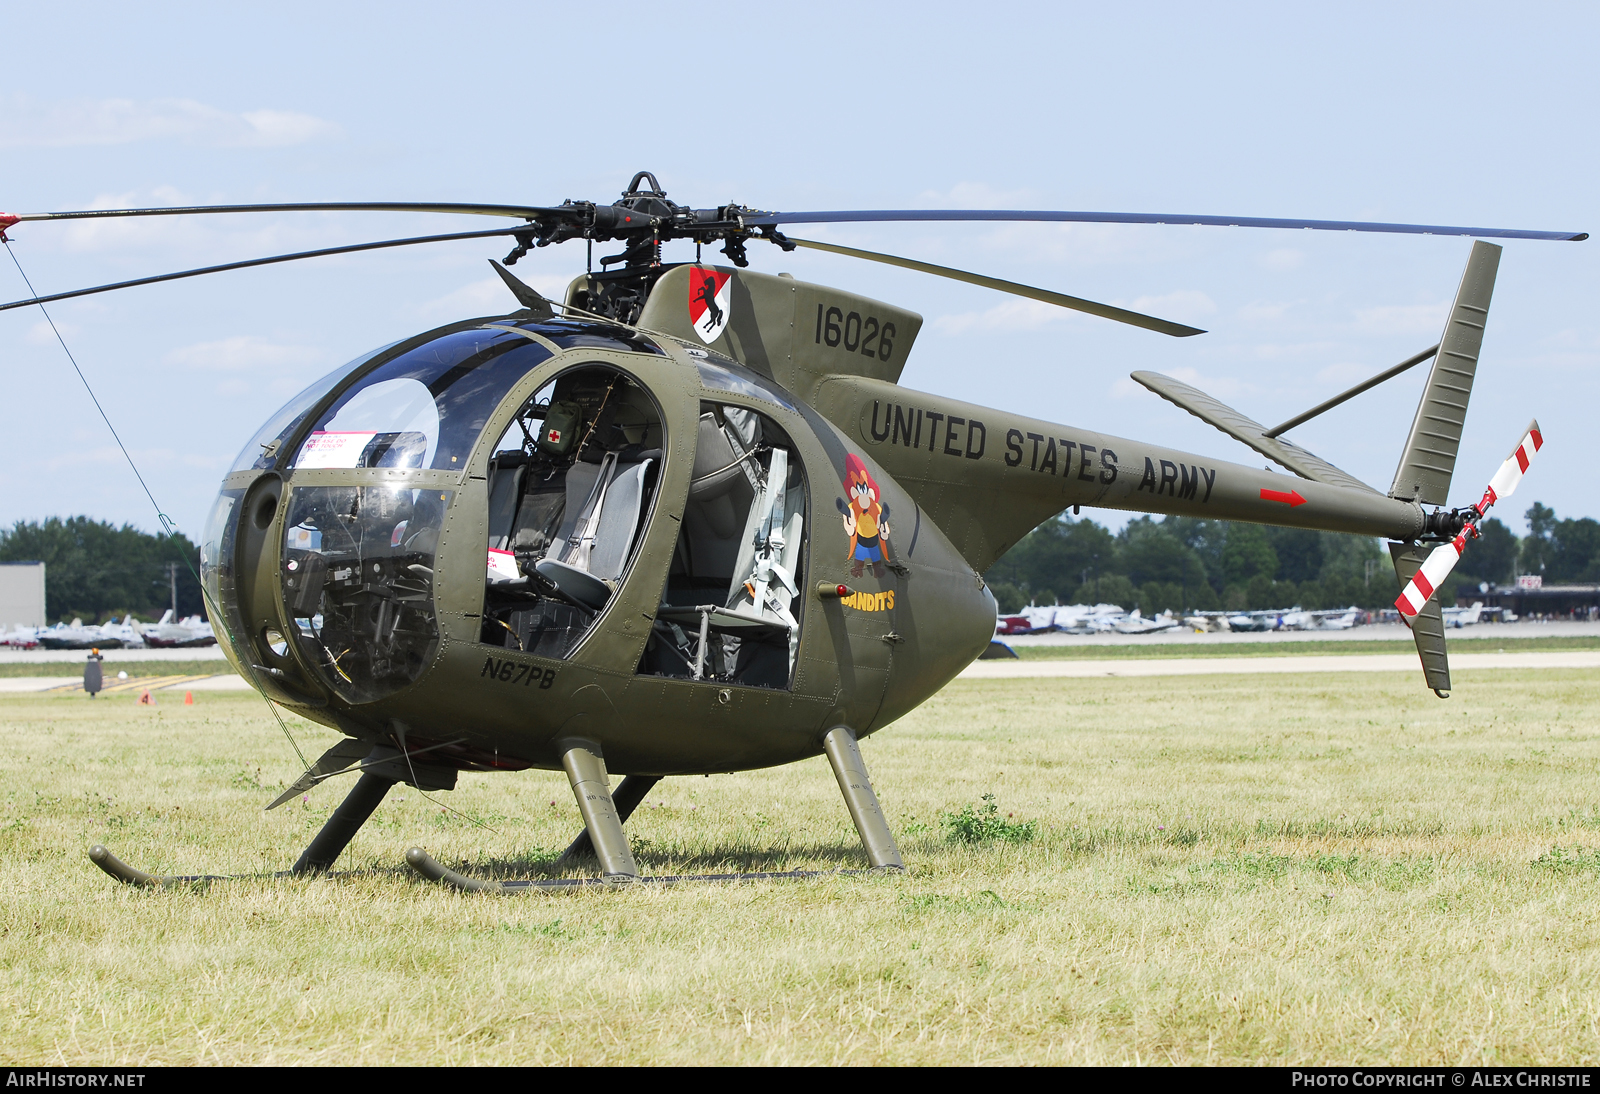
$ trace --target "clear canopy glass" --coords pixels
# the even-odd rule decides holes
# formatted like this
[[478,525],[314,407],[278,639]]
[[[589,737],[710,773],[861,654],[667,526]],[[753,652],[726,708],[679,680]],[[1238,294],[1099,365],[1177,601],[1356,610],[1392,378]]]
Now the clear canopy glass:
[[459,471],[491,415],[512,386],[532,369],[551,356],[547,347],[504,329],[481,328],[446,334],[378,366],[345,390],[323,413],[301,444],[292,466],[300,468],[410,467]]

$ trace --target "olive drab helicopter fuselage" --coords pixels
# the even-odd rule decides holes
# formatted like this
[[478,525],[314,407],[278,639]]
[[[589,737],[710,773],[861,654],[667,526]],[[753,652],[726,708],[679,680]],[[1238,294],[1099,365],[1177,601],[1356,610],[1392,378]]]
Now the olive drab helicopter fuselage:
[[[1310,414],[1272,430],[1170,377],[1136,372],[1138,381],[1284,466],[1292,477],[911,390],[898,384],[922,318],[894,305],[746,267],[745,240],[808,246],[937,273],[1185,337],[1193,328],[962,271],[782,237],[778,223],[879,219],[1127,219],[1124,214],[761,214],[736,206],[696,211],[672,204],[644,172],[614,206],[404,208],[524,217],[518,229],[398,241],[341,250],[500,234],[518,237],[508,263],[536,244],[621,237],[628,247],[574,280],[555,305],[496,265],[521,309],[450,324],[365,354],[298,394],[250,439],[226,476],[201,538],[201,580],[221,648],[237,670],[269,699],[345,735],[272,805],[343,771],[360,772],[356,785],[291,872],[325,871],[394,784],[449,790],[461,771],[565,770],[586,822],[567,857],[593,854],[612,880],[640,875],[621,824],[660,777],[746,771],[826,754],[874,868],[900,868],[901,858],[874,796],[856,743],[936,694],[991,643],[997,608],[981,574],[1032,528],[1067,507],[1092,506],[1356,533],[1390,539],[1400,581],[1426,584],[1443,544],[1458,550],[1485,508],[1444,509],[1501,248],[1476,242],[1440,344],[1377,378],[1435,359],[1393,486],[1383,494],[1278,436]],[[1429,686],[1449,689],[1440,606],[1425,587],[1409,615]],[[662,239],[722,240],[733,266],[660,262]],[[415,847],[407,859],[425,875],[467,888],[505,888],[449,870]],[[123,881],[161,883],[97,847],[93,859]],[[134,210],[0,217],[0,231],[26,219],[182,212]],[[1556,235],[1449,228],[1459,234]]]

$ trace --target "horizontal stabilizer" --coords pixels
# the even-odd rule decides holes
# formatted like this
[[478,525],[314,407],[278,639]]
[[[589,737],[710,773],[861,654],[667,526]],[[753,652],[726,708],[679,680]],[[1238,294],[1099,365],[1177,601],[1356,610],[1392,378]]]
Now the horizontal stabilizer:
[[296,796],[313,788],[319,780],[362,761],[373,750],[370,744],[354,738],[344,738],[329,749],[291,785],[265,808],[269,811],[276,808]]
[[1245,444],[1303,478],[1330,485],[1355,489],[1374,494],[1378,491],[1291,442],[1266,436],[1265,427],[1192,386],[1155,372],[1139,371],[1131,374],[1132,378],[1162,397]]

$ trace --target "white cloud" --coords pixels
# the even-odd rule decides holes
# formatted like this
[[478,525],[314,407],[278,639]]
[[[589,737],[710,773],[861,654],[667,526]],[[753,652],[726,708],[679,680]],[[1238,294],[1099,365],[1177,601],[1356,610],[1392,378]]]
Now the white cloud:
[[294,367],[325,362],[329,355],[316,347],[278,344],[257,336],[241,335],[215,341],[196,344],[171,351],[165,359],[170,363],[218,371],[238,371],[251,369]]
[[1175,321],[1194,320],[1217,312],[1217,305],[1206,293],[1196,290],[1179,290],[1174,292],[1155,296],[1141,296],[1129,302],[1116,301],[1117,306]]
[[1364,333],[1381,335],[1440,334],[1449,312],[1449,302],[1443,301],[1435,304],[1391,305],[1356,310],[1355,318],[1357,328]]
[[1018,208],[1034,205],[1037,201],[1036,192],[1028,189],[1000,189],[983,182],[961,182],[945,191],[925,190],[916,195],[916,201],[922,207],[967,209],[980,208]]
[[1281,319],[1301,301],[1285,302],[1266,302],[1256,301],[1241,306],[1237,312],[1238,320],[1247,325],[1258,326],[1269,325]]
[[[247,256],[264,255],[333,245],[341,238],[330,233],[330,226],[340,224],[337,213],[264,217],[261,213],[236,216],[161,216],[72,220],[52,229],[51,236],[58,230],[65,250],[84,253],[134,251],[142,261],[164,252],[179,262],[178,255],[215,256],[225,254]],[[167,185],[148,190],[100,194],[76,207],[86,209],[148,208],[238,202],[239,194],[218,194],[199,197]]]
[[969,312],[936,318],[930,325],[933,330],[944,335],[958,335],[974,332],[1033,330],[1064,319],[1081,317],[1081,313],[1026,298],[1011,298],[989,309],[979,312]]
[[[1162,373],[1220,399],[1229,400],[1255,392],[1256,388],[1236,378],[1207,376],[1190,367],[1180,367]],[[1114,382],[1110,390],[1113,397],[1124,398],[1136,395],[1152,398],[1154,393],[1129,377],[1123,377]]]
[[[1025,298],[1012,298],[981,312],[969,312],[936,318],[930,325],[931,329],[943,335],[958,335],[974,332],[1033,330],[1068,319],[1083,320],[1085,313]],[[1181,290],[1160,296],[1140,297],[1132,302],[1116,301],[1115,306],[1175,321],[1191,321],[1217,310],[1215,303],[1205,294],[1194,290]]]
[[1265,253],[1259,260],[1261,265],[1266,269],[1278,272],[1282,272],[1296,269],[1302,265],[1304,260],[1304,253],[1296,249],[1282,248]]
[[[127,468],[128,458],[120,449],[112,444],[93,447],[64,446],[44,460],[44,466],[52,470],[82,467],[116,467]],[[142,470],[154,464],[167,464],[174,455],[170,449],[129,449],[133,459]]]
[[1304,362],[1313,357],[1325,357],[1336,350],[1336,344],[1324,341],[1309,341],[1307,342],[1275,343],[1260,343],[1242,348],[1243,354],[1254,360],[1274,362]]
[[[29,327],[25,337],[28,343],[35,345],[45,345],[54,346],[58,345],[58,339],[56,333],[48,322],[42,320],[33,324]],[[57,322],[56,327],[60,332],[62,340],[77,333],[77,326]]]
[[1347,388],[1362,380],[1369,378],[1376,370],[1370,364],[1346,363],[1329,364],[1314,375],[1317,380],[1325,383],[1342,385]]
[[342,129],[335,123],[306,114],[270,109],[233,113],[188,99],[161,99],[141,101],[126,99],[77,99],[43,103],[18,94],[5,104],[7,123],[0,131],[0,147],[72,147],[118,145],[150,140],[177,140],[217,147],[280,147],[340,136]]
[[[1186,251],[1190,237],[1180,229],[1166,228],[1156,231],[1146,226],[1088,223],[1015,222],[998,224],[984,233],[963,249],[969,251],[975,246],[1002,258],[1009,265],[1092,266],[1102,264],[1148,264],[1170,261]],[[1092,291],[1080,288],[1079,295],[1092,295]],[[1004,270],[986,270],[1003,276]]]
[[[455,318],[508,313],[517,309],[521,306],[498,275],[473,282],[424,304],[420,310],[423,315],[444,315]],[[518,277],[550,300],[564,300],[568,279],[557,276],[522,276]]]

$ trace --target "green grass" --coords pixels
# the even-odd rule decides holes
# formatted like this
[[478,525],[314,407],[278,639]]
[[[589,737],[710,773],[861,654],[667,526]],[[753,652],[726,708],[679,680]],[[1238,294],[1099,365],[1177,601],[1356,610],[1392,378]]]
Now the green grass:
[[[507,874],[539,867],[578,831],[578,812],[561,773],[466,774],[453,794],[392,793],[339,864],[350,873],[327,880],[246,880],[164,891],[127,890],[93,869],[83,850],[100,840],[135,865],[167,872],[274,871],[290,865],[349,783],[336,782],[269,814],[261,809],[298,767],[258,697],[206,692],[193,707],[68,696],[0,698],[0,1040],[8,1063],[135,1065],[170,1063],[1264,1063],[1597,1064],[1600,1052],[1600,671],[1457,672],[1454,698],[1439,702],[1404,674],[960,681],[862,747],[911,869],[909,876],[828,876],[811,881],[497,897],[461,894],[416,880],[400,863],[407,845]],[[650,872],[859,867],[864,859],[829,769],[820,759],[760,773],[664,780],[628,825],[641,863]],[[961,839],[946,817],[1035,825],[1031,839]],[[324,729],[292,723],[308,754],[333,740]]]
[[[1022,659],[1133,659],[1181,657],[1238,657],[1372,654],[1414,652],[1414,646],[1409,640],[1375,641],[1328,639],[1315,641],[1215,642],[1097,645],[1068,642],[1058,645],[1012,645]],[[1536,638],[1459,637],[1451,631],[1448,638],[1450,650],[1464,652],[1600,650],[1600,636]],[[119,671],[127,671],[130,677],[231,673],[227,661],[212,660],[105,662],[103,671],[111,678]],[[82,677],[83,661],[30,662],[8,661],[0,653],[0,678],[29,677]]]
[[[1011,644],[1021,659],[1062,660],[1300,656],[1367,655],[1416,652],[1410,639],[1386,640],[1321,639],[1317,640],[1241,642],[1236,641],[1167,643],[1078,644],[1070,639],[1058,645]],[[1486,653],[1531,651],[1550,652],[1600,649],[1600,636],[1529,638],[1459,637],[1456,631],[1446,633],[1449,651],[1465,653],[1480,652]]]
[[[108,680],[114,679],[119,671],[126,671],[130,677],[142,677],[231,673],[232,669],[226,660],[212,659],[208,660],[138,661],[107,661],[102,664],[102,674]],[[81,678],[84,668],[84,661],[19,662],[6,660],[0,654],[0,678],[43,677],[66,677]]]

